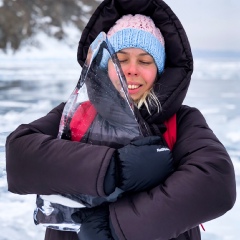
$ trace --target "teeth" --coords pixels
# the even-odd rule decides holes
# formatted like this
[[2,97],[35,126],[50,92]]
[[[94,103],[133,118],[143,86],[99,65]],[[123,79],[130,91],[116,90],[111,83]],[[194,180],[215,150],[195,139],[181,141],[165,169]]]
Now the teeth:
[[139,87],[139,85],[128,85],[128,89],[135,89]]

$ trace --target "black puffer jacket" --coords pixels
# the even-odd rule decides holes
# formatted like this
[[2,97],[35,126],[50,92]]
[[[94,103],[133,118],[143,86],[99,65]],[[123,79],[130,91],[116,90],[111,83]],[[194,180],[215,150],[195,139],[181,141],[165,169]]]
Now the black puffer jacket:
[[[89,45],[93,41],[100,31],[106,31],[123,15],[130,13],[140,13],[151,16],[155,23],[161,30],[166,42],[166,54],[167,58],[165,71],[158,80],[155,89],[163,108],[162,112],[149,116],[145,109],[140,110],[143,116],[150,124],[160,125],[173,114],[177,112],[177,141],[174,146],[173,153],[176,170],[165,182],[149,191],[127,196],[110,205],[110,216],[113,227],[119,239],[138,240],[154,239],[163,240],[175,239],[180,240],[200,240],[199,224],[213,219],[220,216],[233,207],[236,196],[236,189],[233,165],[225,149],[210,129],[201,113],[196,109],[181,105],[186,94],[193,69],[193,60],[187,37],[179,20],[168,6],[161,0],[150,1],[146,0],[131,1],[127,0],[104,0],[93,15],[83,33],[79,44],[78,55],[78,60],[81,65],[84,63]],[[43,194],[68,193],[73,194],[81,192],[92,195],[104,196],[103,182],[107,167],[114,149],[102,146],[95,146],[76,142],[72,142],[56,139],[63,105],[60,105],[46,116],[30,124],[22,125],[8,137],[6,146],[8,182],[10,191],[20,194],[27,194],[32,193]],[[46,240],[77,240],[76,233],[60,232],[47,229]],[[89,159],[94,160],[95,164],[89,167]]]

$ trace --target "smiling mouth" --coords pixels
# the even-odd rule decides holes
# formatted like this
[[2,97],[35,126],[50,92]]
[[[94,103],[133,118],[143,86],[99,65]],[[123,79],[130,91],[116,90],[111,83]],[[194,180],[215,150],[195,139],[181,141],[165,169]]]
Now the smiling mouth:
[[128,89],[131,90],[137,89],[138,88],[142,86],[140,85],[128,85]]

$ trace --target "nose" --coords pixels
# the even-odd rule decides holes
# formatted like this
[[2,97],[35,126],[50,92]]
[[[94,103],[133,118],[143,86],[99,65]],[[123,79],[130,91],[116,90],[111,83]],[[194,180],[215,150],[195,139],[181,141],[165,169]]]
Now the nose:
[[138,76],[138,71],[137,64],[133,62],[131,62],[126,65],[128,66],[125,66],[125,75],[130,76]]

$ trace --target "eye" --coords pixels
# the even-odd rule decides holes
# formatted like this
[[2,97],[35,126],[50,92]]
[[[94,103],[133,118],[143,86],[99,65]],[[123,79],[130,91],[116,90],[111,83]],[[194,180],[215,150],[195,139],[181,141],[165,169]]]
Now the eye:
[[122,58],[118,58],[118,59],[121,65],[122,64],[129,62],[128,61],[128,59],[126,58],[120,57]]
[[120,53],[117,54],[118,59],[120,63],[124,63],[128,61],[128,56],[127,58],[126,54],[124,54],[120,52]]
[[122,63],[127,62],[127,59],[119,59],[119,62]]
[[139,60],[139,63],[145,65],[150,65],[154,63],[154,61],[150,60]]
[[153,62],[147,61],[140,61],[140,63],[145,65],[149,65]]
[[140,64],[146,65],[150,65],[154,63],[154,59],[149,55],[145,55],[141,57],[138,59],[138,60]]

